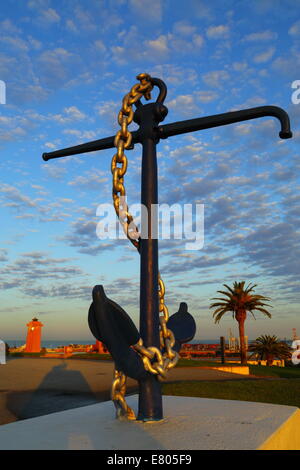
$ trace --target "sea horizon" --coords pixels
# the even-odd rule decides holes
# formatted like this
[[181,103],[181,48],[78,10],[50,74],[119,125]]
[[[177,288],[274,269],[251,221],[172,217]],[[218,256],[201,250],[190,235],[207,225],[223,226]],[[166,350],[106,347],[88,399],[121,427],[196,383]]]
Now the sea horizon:
[[[95,344],[96,340],[94,339],[87,340],[75,339],[58,339],[60,340],[52,339],[48,339],[44,340],[42,339],[41,343],[42,347],[53,348],[65,345],[74,344],[86,345]],[[20,347],[26,343],[26,339],[10,339],[2,338],[10,347],[15,347],[13,346]],[[199,343],[208,344],[216,344],[220,342],[220,340],[216,338],[217,339],[193,339],[188,343],[195,344]]]
[[[91,340],[71,339],[62,339],[58,340],[52,339],[48,339],[46,340],[42,340],[41,343],[42,347],[51,348],[56,348],[62,346],[67,346],[70,344],[75,344],[86,345],[95,344],[96,340],[90,339]],[[219,337],[214,339],[194,339],[189,342],[191,344],[215,344],[220,343]],[[11,347],[20,347],[26,343],[26,339],[18,339],[20,340],[2,338],[3,341],[7,343]],[[291,344],[291,340],[286,339],[281,339]],[[229,342],[228,341],[225,337],[225,342]],[[251,339],[249,339],[249,342],[254,341]]]

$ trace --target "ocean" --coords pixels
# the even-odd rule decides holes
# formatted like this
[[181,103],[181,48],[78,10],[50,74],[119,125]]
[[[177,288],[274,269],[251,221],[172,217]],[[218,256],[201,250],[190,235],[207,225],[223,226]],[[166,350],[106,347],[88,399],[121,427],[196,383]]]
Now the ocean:
[[[76,339],[74,340],[42,340],[42,347],[49,348],[56,348],[62,346],[66,346],[70,344],[90,345],[95,343],[95,339],[85,340]],[[195,339],[189,342],[192,344],[196,344],[200,343],[205,344],[215,344],[220,343],[220,338],[214,339]],[[25,344],[26,340],[18,340],[2,338],[2,340],[6,342],[10,347],[19,347]],[[291,346],[292,340],[284,340]],[[250,343],[253,340],[249,340]]]
[[[53,349],[51,348],[56,348],[62,346],[66,346],[70,344],[90,345],[95,343],[95,340],[91,339],[92,340],[42,340],[41,345],[43,347]],[[25,344],[26,340],[15,340],[7,339],[3,338],[3,342],[4,341],[11,347],[19,347]]]
[[[56,348],[62,346],[66,346],[70,344],[74,344],[87,345],[94,344],[96,340],[95,339],[85,340],[76,339],[74,340],[42,340],[42,347],[49,348]],[[19,347],[25,344],[26,339],[22,340],[18,340],[2,338],[2,340],[6,342],[10,347]],[[195,344],[199,343],[208,344],[215,344],[221,341],[218,339],[195,339],[189,342]]]

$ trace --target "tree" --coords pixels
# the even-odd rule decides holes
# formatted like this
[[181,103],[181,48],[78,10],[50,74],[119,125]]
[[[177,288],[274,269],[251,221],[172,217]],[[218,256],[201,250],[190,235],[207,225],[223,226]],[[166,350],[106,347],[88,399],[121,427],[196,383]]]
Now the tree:
[[225,284],[222,285],[229,291],[218,291],[218,293],[225,295],[225,298],[215,298],[211,299],[219,301],[210,305],[210,308],[215,308],[213,315],[215,319],[215,323],[218,323],[225,313],[230,312],[237,321],[239,326],[240,348],[241,364],[246,364],[247,360],[245,344],[245,339],[244,341],[245,333],[244,324],[247,317],[247,312],[251,312],[254,318],[255,318],[253,311],[257,310],[261,312],[270,318],[271,318],[271,314],[263,307],[272,307],[264,302],[271,300],[265,296],[254,294],[253,292],[256,285],[251,285],[251,283],[245,288],[245,281],[240,282],[234,282],[233,287],[232,288]]
[[273,336],[267,335],[262,335],[255,340],[249,347],[249,351],[253,353],[250,357],[256,356],[258,359],[267,361],[267,366],[272,366],[273,362],[275,358],[280,359],[291,359],[291,349],[287,343],[280,341],[274,334]]

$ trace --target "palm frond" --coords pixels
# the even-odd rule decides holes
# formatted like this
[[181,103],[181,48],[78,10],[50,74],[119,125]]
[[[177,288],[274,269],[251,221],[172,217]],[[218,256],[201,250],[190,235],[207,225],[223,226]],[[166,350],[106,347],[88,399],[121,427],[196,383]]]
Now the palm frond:
[[264,295],[256,294],[253,292],[257,285],[250,283],[246,286],[245,280],[239,282],[235,281],[232,288],[226,284],[222,285],[228,290],[218,290],[217,292],[226,297],[217,297],[210,299],[217,301],[211,304],[209,308],[214,308],[215,310],[213,316],[218,323],[225,312],[231,311],[234,317],[235,313],[240,312],[251,312],[255,320],[254,311],[259,311],[267,316],[271,319],[271,313],[267,310],[273,306],[267,303],[272,300]]

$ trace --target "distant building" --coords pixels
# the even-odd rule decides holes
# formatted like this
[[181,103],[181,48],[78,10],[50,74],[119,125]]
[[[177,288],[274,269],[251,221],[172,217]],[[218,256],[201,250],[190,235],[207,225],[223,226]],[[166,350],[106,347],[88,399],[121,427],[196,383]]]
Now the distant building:
[[109,352],[108,351],[106,347],[101,341],[97,340],[96,339],[96,343],[94,347],[94,348],[97,352],[101,354],[105,354]]
[[27,329],[28,327],[27,334],[26,345],[25,352],[40,352],[41,350],[41,329],[44,325],[36,318],[33,318],[32,321],[27,324]]

